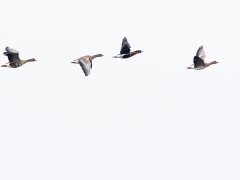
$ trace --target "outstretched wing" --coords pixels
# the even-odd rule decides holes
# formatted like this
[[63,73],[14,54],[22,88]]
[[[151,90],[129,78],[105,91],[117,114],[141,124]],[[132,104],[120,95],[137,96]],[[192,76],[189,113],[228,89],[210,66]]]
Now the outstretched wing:
[[12,48],[6,46],[5,50],[9,53],[15,53],[19,54],[20,53],[16,50]]
[[206,57],[205,53],[203,49],[203,46],[200,46],[196,54],[196,56],[200,58],[204,61],[205,61],[205,57]]
[[87,76],[90,74],[90,71],[92,67],[92,61],[89,60],[89,57],[88,60],[85,56],[83,59],[83,57],[78,60],[78,61],[86,77]]
[[120,54],[125,54],[130,53],[130,49],[131,47],[129,43],[128,42],[126,37],[124,37],[122,42],[122,46],[120,52]]
[[199,57],[198,56],[194,56],[193,63],[194,61],[194,68],[197,68],[205,65],[204,61]]
[[15,63],[20,61],[19,54],[19,52],[17,50],[7,47],[5,48],[6,52],[2,53],[7,56],[8,56],[9,62],[11,62]]

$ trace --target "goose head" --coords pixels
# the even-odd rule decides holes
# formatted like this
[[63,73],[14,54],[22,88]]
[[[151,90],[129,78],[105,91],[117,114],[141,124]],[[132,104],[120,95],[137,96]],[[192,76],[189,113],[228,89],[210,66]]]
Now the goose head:
[[97,57],[101,57],[105,55],[102,54],[101,54],[94,55]]
[[30,58],[32,59],[29,59],[29,62],[38,61],[34,58]]
[[144,51],[140,50],[136,50],[137,53],[142,53]]
[[219,62],[215,61],[212,61],[211,64],[217,64]]

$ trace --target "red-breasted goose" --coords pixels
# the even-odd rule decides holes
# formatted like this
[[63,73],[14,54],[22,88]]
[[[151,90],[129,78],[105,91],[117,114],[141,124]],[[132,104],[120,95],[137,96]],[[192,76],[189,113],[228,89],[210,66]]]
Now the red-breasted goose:
[[129,43],[130,42],[128,42],[126,37],[124,37],[122,43],[121,49],[120,50],[120,54],[116,55],[118,56],[113,56],[113,58],[123,58],[123,59],[131,57],[135,55],[143,52],[144,51],[138,50],[131,52],[131,47]]

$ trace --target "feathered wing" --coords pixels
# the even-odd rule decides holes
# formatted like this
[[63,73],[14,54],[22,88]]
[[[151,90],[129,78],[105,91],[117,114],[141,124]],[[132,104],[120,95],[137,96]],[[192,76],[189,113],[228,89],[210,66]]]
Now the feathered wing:
[[80,66],[81,66],[82,69],[86,77],[87,76],[90,74],[90,71],[92,67],[92,62],[88,59],[90,58],[86,59],[88,58],[80,58],[78,61]]
[[19,54],[20,53],[16,50],[12,48],[8,47],[6,47],[5,50],[9,53],[15,53]]
[[7,56],[8,56],[9,62],[14,62],[15,63],[20,61],[19,54],[20,53],[16,50],[12,48],[7,47],[5,48],[6,52],[2,53]]
[[203,49],[203,46],[200,46],[196,54],[196,56],[200,57],[203,61],[205,61],[205,57],[206,57],[205,53]]
[[204,61],[199,57],[198,56],[194,56],[193,63],[194,61],[194,68],[197,68],[205,65]]
[[128,42],[126,37],[124,37],[122,43],[122,48],[121,46],[120,54],[125,54],[130,53],[131,46],[130,45]]

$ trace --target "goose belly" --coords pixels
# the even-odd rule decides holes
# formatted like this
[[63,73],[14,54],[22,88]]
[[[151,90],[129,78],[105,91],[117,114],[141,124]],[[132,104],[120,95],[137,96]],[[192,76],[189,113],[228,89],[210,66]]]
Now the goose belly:
[[13,68],[17,68],[21,66],[22,65],[21,62],[12,62],[8,64]]

